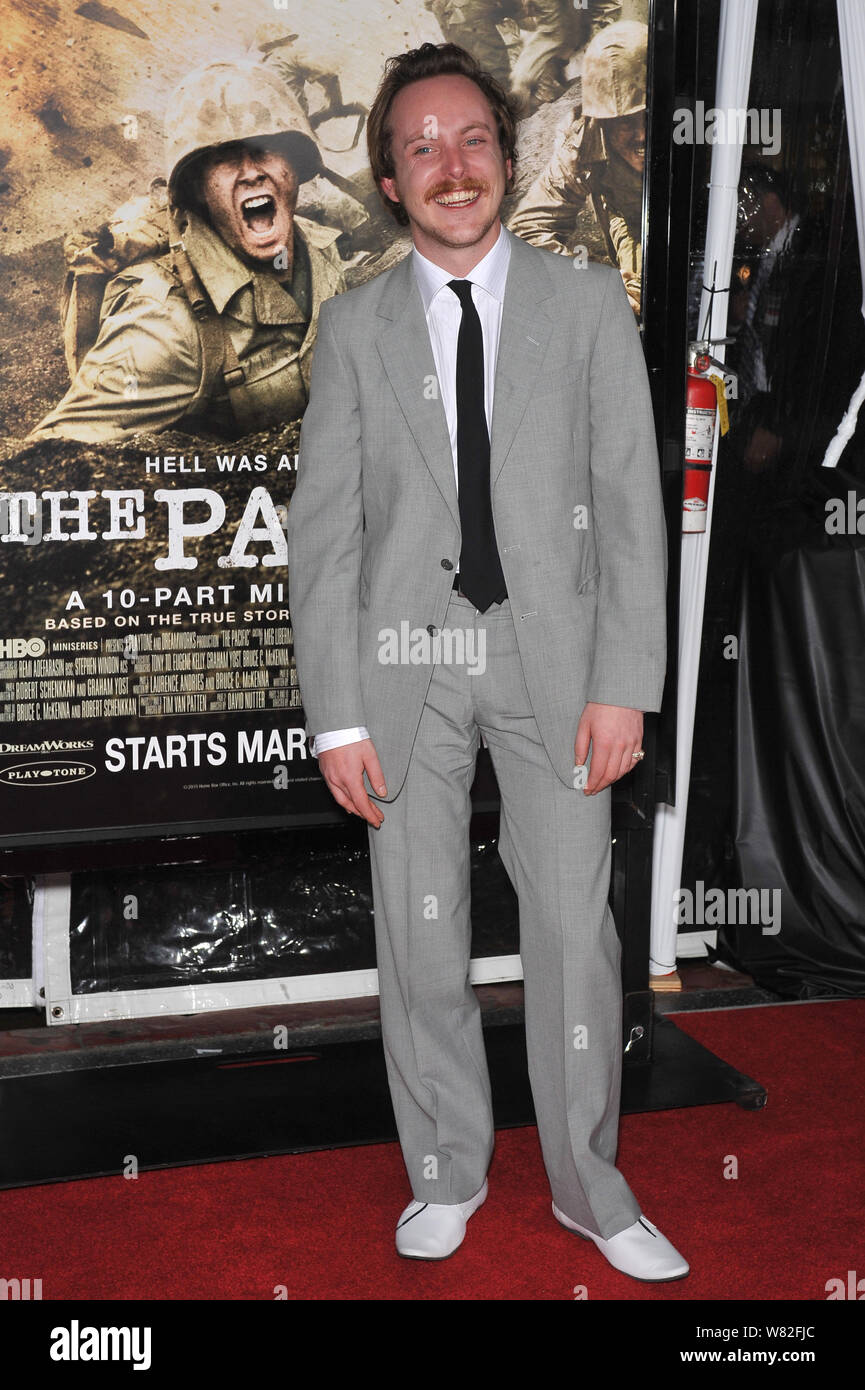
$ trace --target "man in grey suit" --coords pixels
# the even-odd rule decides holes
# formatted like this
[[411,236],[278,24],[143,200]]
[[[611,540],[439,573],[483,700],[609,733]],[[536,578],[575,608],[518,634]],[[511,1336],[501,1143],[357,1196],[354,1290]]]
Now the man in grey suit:
[[383,1038],[393,1105],[413,1198],[397,1222],[397,1251],[415,1259],[444,1259],[462,1243],[468,1219],[485,1199],[494,1132],[479,1008],[470,982],[469,795],[481,734],[489,747],[501,795],[500,854],[518,895],[529,1067],[541,1144],[557,1220],[595,1243],[613,1266],[641,1280],[684,1278],[689,1265],[648,1219],[615,1165],[621,1074],[621,948],[609,907],[610,785],[641,757],[643,711],[659,710],[665,669],[665,535],[648,384],[638,334],[619,275],[607,266],[577,264],[530,246],[503,228],[498,214],[515,162],[515,114],[504,91],[460,47],[427,44],[390,60],[367,124],[372,172],[397,221],[411,229],[413,253],[378,278],[323,305],[288,532],[290,598],[299,684],[319,766],[338,804],[368,820]]

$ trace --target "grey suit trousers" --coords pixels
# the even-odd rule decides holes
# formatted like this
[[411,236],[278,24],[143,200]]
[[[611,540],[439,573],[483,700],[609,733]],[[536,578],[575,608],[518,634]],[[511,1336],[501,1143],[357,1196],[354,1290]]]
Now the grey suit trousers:
[[[571,1218],[607,1240],[639,1219],[640,1207],[615,1165],[621,1078],[621,947],[607,900],[611,866],[610,789],[590,797],[564,784],[550,762],[535,721],[522,668],[509,601],[481,613],[456,592],[448,605],[446,628],[473,633],[472,661],[436,660],[403,787],[392,803],[381,802],[385,822],[369,832],[383,1036],[389,1081],[403,1155],[415,1199],[435,1203],[463,1203],[483,1186],[494,1143],[489,1081],[478,1002],[468,981],[470,950],[470,793],[481,732],[489,748],[501,795],[500,854],[518,897],[529,1071],[544,1162],[555,1204]],[[574,733],[582,710],[574,708]]]

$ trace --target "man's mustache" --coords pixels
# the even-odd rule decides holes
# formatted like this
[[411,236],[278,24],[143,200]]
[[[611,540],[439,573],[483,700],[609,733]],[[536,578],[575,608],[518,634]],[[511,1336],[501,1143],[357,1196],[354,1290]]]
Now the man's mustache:
[[425,201],[429,202],[442,195],[460,192],[476,192],[482,194],[490,193],[489,185],[482,181],[473,180],[468,181],[440,183],[428,191]]

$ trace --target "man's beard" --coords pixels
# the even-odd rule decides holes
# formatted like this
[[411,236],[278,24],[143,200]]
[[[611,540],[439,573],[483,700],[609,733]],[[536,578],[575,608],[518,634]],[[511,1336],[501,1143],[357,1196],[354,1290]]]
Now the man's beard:
[[471,241],[466,241],[464,236],[461,238],[456,236],[450,237],[445,233],[434,227],[421,227],[427,236],[452,249],[457,249],[473,245],[483,240],[495,222],[499,214],[498,208],[490,211],[489,217],[483,224]]

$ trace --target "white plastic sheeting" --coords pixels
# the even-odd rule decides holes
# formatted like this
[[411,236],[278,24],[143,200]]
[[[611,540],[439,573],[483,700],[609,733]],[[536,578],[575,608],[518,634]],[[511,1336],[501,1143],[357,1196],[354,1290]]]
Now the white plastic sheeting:
[[[248,980],[236,980],[144,988],[75,993],[72,980],[71,927],[72,882],[69,874],[42,875],[37,881],[33,955],[34,981],[44,985],[46,1022],[53,1025],[207,1012],[219,1010],[378,996],[378,974],[375,968]],[[523,978],[520,955],[473,958],[470,963],[471,984],[499,983]],[[19,1002],[36,1003],[35,997]]]

